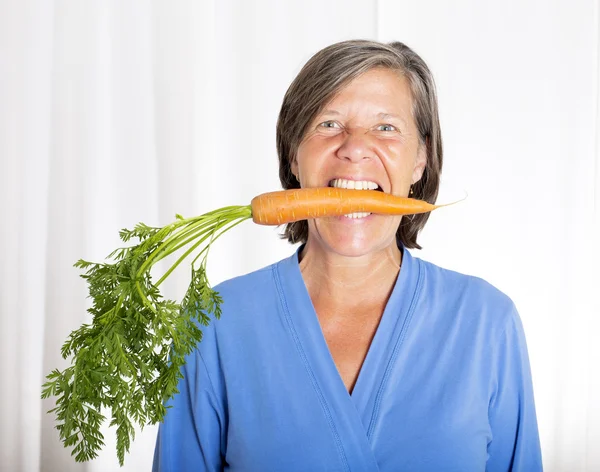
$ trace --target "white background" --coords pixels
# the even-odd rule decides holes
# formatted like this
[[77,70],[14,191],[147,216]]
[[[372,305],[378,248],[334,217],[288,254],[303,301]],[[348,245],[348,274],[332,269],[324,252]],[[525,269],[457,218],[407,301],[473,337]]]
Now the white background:
[[[600,348],[599,205],[600,201],[599,108],[599,0],[409,1],[405,0],[301,1],[196,0],[180,1],[4,1],[0,1],[0,465],[1,471],[135,471],[150,470],[156,430],[150,427],[138,436],[122,470],[117,466],[112,435],[100,459],[86,465],[76,464],[59,442],[51,416],[44,413],[53,404],[39,400],[41,382],[50,369],[66,366],[58,351],[69,332],[86,320],[86,286],[72,265],[77,259],[100,260],[119,245],[118,230],[141,221],[155,226],[169,223],[177,212],[189,216],[231,204],[246,204],[257,193],[278,189],[275,124],[284,92],[305,61],[320,48],[343,39],[401,40],[416,50],[431,67],[438,85],[445,159],[440,201],[449,201],[468,193],[466,202],[434,213],[420,239],[425,249],[412,254],[448,268],[483,277],[511,296],[518,306],[528,338],[545,467],[549,471],[600,471]],[[213,283],[259,268],[290,254],[295,248],[278,239],[278,229],[255,226],[247,222],[219,241],[211,252],[209,274]],[[166,289],[176,294],[186,281],[177,273]]]

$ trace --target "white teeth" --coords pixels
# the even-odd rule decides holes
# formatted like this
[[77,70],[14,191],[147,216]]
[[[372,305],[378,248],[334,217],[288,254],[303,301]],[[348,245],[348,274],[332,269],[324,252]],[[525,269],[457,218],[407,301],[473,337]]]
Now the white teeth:
[[370,215],[372,213],[366,212],[357,212],[353,213],[344,215],[345,217],[350,218],[363,218]]
[[367,190],[374,190],[378,188],[378,184],[372,181],[357,181],[342,179],[334,179],[331,183],[331,187],[341,188]]

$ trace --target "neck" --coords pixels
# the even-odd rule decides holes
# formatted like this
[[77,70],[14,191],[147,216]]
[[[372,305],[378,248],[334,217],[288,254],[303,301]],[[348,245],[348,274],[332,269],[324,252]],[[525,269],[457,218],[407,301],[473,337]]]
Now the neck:
[[329,306],[340,307],[357,305],[376,305],[385,304],[391,293],[400,269],[402,254],[395,242],[384,249],[360,256],[350,257],[338,254],[312,242],[310,237],[299,256],[301,270],[309,293],[314,302],[325,303]]

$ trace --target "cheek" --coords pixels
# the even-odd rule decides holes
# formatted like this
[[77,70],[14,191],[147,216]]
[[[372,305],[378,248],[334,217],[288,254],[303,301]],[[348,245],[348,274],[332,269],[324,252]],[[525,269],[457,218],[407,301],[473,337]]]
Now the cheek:
[[313,138],[305,141],[299,146],[297,153],[297,164],[300,169],[307,168],[313,168],[320,165],[320,162],[325,154],[325,147],[323,142]]
[[395,163],[399,163],[406,160],[406,157],[409,151],[408,146],[400,141],[396,140],[380,140],[377,144],[377,149],[382,156],[387,156],[390,161]]
[[390,143],[382,147],[382,155],[386,156],[382,163],[388,175],[393,187],[393,193],[400,195],[407,192],[413,180],[413,176],[416,163],[417,149],[402,143]]

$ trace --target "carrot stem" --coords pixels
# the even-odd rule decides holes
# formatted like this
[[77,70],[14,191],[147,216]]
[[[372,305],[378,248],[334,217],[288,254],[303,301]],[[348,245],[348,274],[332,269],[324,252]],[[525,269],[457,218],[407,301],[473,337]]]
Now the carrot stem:
[[[181,256],[178,259],[156,283],[155,286],[159,286],[173,271],[179,265],[200,245],[207,239],[215,233],[215,231],[235,220],[240,219],[235,223],[238,224],[250,217],[249,215],[245,215],[237,216],[237,214],[233,216],[218,222],[210,231],[205,233]],[[226,229],[213,238],[213,242],[224,232],[230,228]],[[209,244],[199,253],[201,254],[209,248],[211,244]]]

